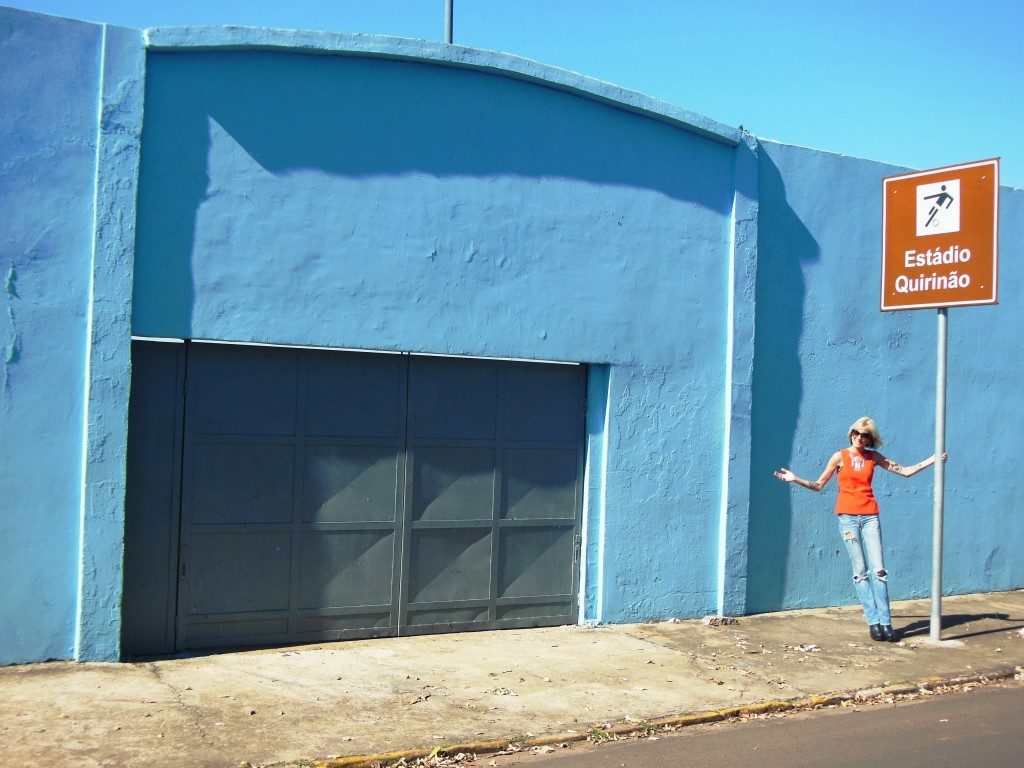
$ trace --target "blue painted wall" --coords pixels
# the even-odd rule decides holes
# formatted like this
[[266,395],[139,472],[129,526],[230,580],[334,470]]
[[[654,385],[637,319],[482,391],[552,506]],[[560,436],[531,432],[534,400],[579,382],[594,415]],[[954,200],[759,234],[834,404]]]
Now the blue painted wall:
[[[787,465],[804,477],[815,479],[832,453],[844,445],[848,425],[865,413],[875,418],[885,439],[884,454],[907,465],[932,455],[934,447],[937,311],[879,312],[881,178],[906,169],[763,141],[760,158],[759,251],[753,404],[751,496],[747,609],[754,612],[855,602],[847,562],[832,513],[836,490],[834,482],[820,495],[784,486],[770,476],[771,469]],[[1016,330],[1024,326],[1024,191],[1002,188],[1000,218],[1000,305],[949,309],[948,408],[943,585],[948,593],[1009,589],[1024,584],[1024,529],[1020,514],[1020,485],[1011,467],[1024,425],[1018,382],[1023,365]],[[930,469],[908,480],[883,472],[877,477],[891,593],[898,598],[930,595],[933,473]]]
[[[0,551],[0,664],[52,658],[118,658],[129,335],[574,361],[591,364],[582,620],[617,622],[851,603],[853,596],[831,509],[834,487],[821,496],[784,487],[769,472],[782,464],[814,478],[856,416],[874,414],[887,437],[886,454],[910,463],[932,453],[935,311],[878,313],[880,179],[903,169],[769,142],[629,92],[501,54],[407,40],[252,30],[152,30],[142,33],[0,9],[0,68],[19,75],[0,80],[0,243],[3,306],[0,310]],[[1000,306],[951,310],[945,585],[950,593],[1024,586],[1024,530],[1018,510],[1020,485],[1011,465],[1024,418],[1018,405],[1022,364],[1013,332],[1022,322],[1024,191],[1002,189]],[[930,578],[931,473],[909,479],[879,478],[893,593],[898,597],[926,595]]]
[[630,620],[713,609],[714,575],[724,377],[725,290],[733,192],[734,148],[657,120],[539,85],[482,72],[410,62],[272,52],[152,53],[148,64],[133,324],[135,334],[610,363],[610,450],[606,476],[605,620]]
[[71,657],[73,648],[78,580],[86,337],[94,208],[96,129],[102,28],[98,26],[0,8],[0,184],[0,428],[0,663]]

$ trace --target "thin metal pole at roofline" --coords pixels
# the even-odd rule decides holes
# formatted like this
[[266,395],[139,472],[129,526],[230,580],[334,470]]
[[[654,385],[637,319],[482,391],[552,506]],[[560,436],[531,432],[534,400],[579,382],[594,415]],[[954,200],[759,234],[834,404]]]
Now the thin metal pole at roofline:
[[444,42],[447,44],[452,44],[453,40],[453,8],[454,0],[445,0],[445,35]]
[[941,457],[944,452],[946,405],[946,372],[948,325],[947,308],[938,308],[937,327],[937,365],[936,388],[935,433],[935,463],[933,505],[933,547],[932,594],[930,624],[930,641],[941,642],[942,557],[943,535],[944,464]]

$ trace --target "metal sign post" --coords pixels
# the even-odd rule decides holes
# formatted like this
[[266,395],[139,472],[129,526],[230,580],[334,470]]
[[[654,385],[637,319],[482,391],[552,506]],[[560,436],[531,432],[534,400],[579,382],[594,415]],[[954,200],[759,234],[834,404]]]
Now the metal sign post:
[[941,458],[945,451],[946,373],[948,326],[947,308],[939,308],[937,315],[937,362],[935,418],[935,453],[936,459],[934,477],[933,506],[933,557],[931,594],[930,639],[934,642],[941,642],[942,561],[943,533],[944,475],[945,465]]
[[995,159],[894,176],[883,180],[883,230],[880,307],[882,311],[938,308],[935,428],[935,464],[933,506],[933,557],[930,641],[941,642],[942,563],[945,465],[941,458],[945,450],[948,307],[998,303],[998,226],[999,160]]

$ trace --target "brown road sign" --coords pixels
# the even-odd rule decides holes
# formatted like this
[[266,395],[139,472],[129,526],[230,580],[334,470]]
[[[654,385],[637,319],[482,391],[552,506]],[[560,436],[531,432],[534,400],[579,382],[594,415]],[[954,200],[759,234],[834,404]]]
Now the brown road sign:
[[883,238],[881,280],[881,311],[992,304],[998,302],[998,219],[999,159],[993,159],[890,177],[883,179]]

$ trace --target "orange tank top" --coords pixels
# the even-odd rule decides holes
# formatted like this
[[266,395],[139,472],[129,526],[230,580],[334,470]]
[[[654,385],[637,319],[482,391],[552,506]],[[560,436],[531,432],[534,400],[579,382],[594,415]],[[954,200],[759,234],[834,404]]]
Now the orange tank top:
[[850,450],[844,449],[841,453],[841,465],[838,475],[839,492],[837,497],[835,510],[836,514],[865,515],[878,515],[879,508],[872,490],[872,481],[875,464],[873,451],[851,456]]

